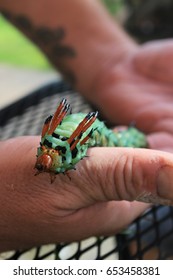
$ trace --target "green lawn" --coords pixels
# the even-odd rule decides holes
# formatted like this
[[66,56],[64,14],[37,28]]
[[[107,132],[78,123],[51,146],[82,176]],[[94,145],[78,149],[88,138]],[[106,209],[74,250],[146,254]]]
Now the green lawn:
[[30,68],[41,69],[46,69],[50,68],[50,66],[42,53],[27,39],[14,27],[10,24],[1,16],[0,17],[0,63],[5,63],[13,65],[26,67]]

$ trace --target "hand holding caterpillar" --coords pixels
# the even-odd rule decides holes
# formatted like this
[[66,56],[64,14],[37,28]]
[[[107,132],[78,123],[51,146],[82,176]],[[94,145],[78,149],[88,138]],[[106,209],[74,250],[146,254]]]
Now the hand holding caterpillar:
[[91,112],[87,114],[81,113],[67,115],[70,106],[64,98],[60,103],[54,115],[55,116],[49,116],[45,121],[42,129],[40,145],[37,150],[37,158],[35,166],[37,172],[35,175],[45,172],[50,173],[52,183],[55,179],[56,174],[62,173],[67,174],[67,170],[75,169],[75,165],[86,156],[88,148],[96,146],[125,147],[134,147],[147,148],[148,145],[146,137],[144,134],[134,127],[128,127],[127,129],[114,131],[107,128],[105,124],[97,119],[98,112]]

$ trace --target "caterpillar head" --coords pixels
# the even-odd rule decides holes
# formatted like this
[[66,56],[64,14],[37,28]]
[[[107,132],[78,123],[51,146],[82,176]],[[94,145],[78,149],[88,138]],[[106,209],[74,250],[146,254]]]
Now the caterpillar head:
[[38,171],[37,175],[38,174],[44,172],[49,172],[52,165],[53,160],[52,159],[51,155],[47,154],[41,154],[41,155],[37,157],[37,161],[36,162],[35,167]]
[[41,145],[42,146],[38,147],[37,153],[37,157],[36,161],[35,166],[34,168],[38,170],[37,171],[35,175],[38,175],[45,172],[49,173],[51,177],[51,183],[53,180],[54,174],[56,174],[58,170],[57,170],[60,165],[61,165],[62,159],[62,158],[57,150]]

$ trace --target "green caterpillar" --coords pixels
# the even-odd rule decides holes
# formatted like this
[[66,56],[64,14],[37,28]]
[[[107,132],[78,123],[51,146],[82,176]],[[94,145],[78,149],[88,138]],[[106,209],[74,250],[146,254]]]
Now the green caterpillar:
[[75,169],[75,165],[86,156],[88,148],[96,146],[125,147],[142,147],[146,148],[148,144],[145,135],[134,127],[129,127],[124,130],[113,131],[105,126],[105,124],[97,119],[98,112],[91,112],[87,114],[81,113],[66,115],[70,106],[64,98],[60,103],[54,115],[47,118],[43,126],[40,145],[37,151],[37,160],[35,166],[37,170],[36,175],[43,172],[48,172],[51,176],[51,182],[53,182],[56,174],[63,173],[67,174],[67,170]]

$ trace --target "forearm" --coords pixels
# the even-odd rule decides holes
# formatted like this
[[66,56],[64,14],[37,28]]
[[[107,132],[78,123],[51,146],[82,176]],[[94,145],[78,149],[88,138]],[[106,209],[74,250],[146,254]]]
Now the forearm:
[[95,0],[89,0],[85,1],[77,0],[72,1],[68,0],[62,1],[58,0],[26,1],[18,0],[14,1],[4,0],[0,2],[1,9],[6,13],[7,18],[17,26],[41,48],[55,67],[59,69],[69,81],[73,83],[75,87],[86,95],[90,92],[93,84],[98,79],[99,73],[104,71],[105,67],[119,61],[126,51],[135,46],[134,42],[119,28],[99,2]]

